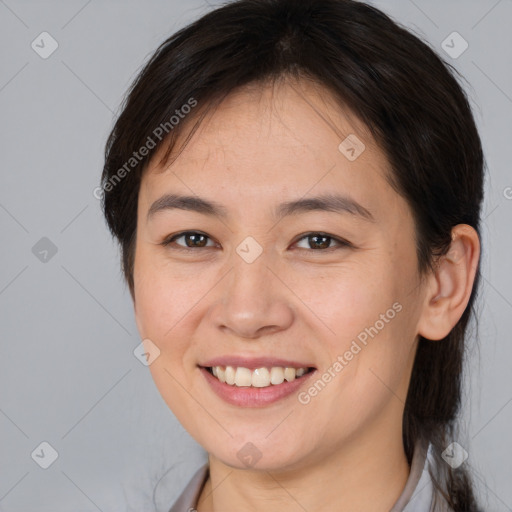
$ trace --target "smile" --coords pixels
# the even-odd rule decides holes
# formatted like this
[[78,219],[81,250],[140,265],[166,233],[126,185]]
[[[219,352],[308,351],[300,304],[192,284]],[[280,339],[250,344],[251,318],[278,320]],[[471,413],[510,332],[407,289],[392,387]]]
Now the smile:
[[301,366],[296,368],[285,366],[259,366],[252,369],[243,366],[225,365],[217,365],[213,366],[198,366],[211,390],[226,403],[240,407],[264,407],[280,401],[297,393],[302,389],[317,371],[314,367]]
[[221,382],[232,386],[243,387],[254,387],[261,388],[283,384],[284,381],[291,382],[300,377],[313,370],[312,368],[273,367],[269,368],[263,367],[252,370],[244,367],[225,366],[213,366],[206,369]]

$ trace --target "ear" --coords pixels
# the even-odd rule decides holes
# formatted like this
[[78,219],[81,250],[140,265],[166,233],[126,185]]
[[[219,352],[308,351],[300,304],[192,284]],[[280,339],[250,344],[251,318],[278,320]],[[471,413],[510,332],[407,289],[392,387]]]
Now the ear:
[[469,301],[475,279],[480,253],[480,242],[476,230],[467,224],[459,224],[452,229],[452,243],[447,254],[439,258],[434,272],[427,277],[427,291],[423,308],[418,325],[418,334],[429,340],[440,340],[447,336],[460,319]]

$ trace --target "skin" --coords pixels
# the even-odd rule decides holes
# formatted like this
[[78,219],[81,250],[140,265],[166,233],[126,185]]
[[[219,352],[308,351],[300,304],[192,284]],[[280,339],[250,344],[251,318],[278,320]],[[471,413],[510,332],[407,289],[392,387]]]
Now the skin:
[[[171,165],[163,166],[157,152],[143,177],[139,194],[134,273],[135,316],[142,339],[150,339],[161,353],[149,367],[160,394],[184,427],[209,454],[210,476],[200,496],[198,512],[261,511],[388,511],[402,492],[410,472],[402,444],[402,416],[419,334],[439,341],[456,325],[469,299],[480,251],[477,233],[466,224],[454,227],[452,250],[440,263],[436,272],[421,279],[417,269],[413,219],[408,204],[387,184],[388,162],[363,125],[347,110],[342,110],[326,90],[311,82],[286,82],[270,87],[247,87],[230,95],[201,125],[180,156]],[[321,374],[349,349],[352,341],[397,302],[403,307],[308,404],[301,404],[295,394],[265,407],[243,408],[225,403],[209,387],[197,364],[220,355],[271,356],[310,362]],[[285,217],[276,224],[271,212],[279,203],[332,192],[347,194],[373,213],[374,223],[347,213],[312,211]],[[197,212],[173,209],[158,212],[148,220],[146,215],[152,203],[165,193],[195,195],[223,204],[229,215],[224,220]],[[355,161],[349,161],[337,148],[346,135],[355,133],[367,148]],[[195,230],[207,235],[207,247],[196,247],[184,237],[165,247],[159,244],[171,234]],[[235,250],[250,235],[264,250],[250,265]],[[249,441],[263,454],[254,467],[245,467],[236,454]],[[349,241],[353,246],[340,246],[332,239],[324,250],[304,235],[320,232]]]

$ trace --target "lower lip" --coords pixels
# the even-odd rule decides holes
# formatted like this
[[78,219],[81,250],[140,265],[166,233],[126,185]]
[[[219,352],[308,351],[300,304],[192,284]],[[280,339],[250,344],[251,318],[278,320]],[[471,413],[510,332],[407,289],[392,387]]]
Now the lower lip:
[[204,367],[200,367],[201,372],[210,386],[217,395],[226,402],[230,404],[242,407],[262,407],[274,403],[291,395],[307,382],[316,371],[316,369],[290,382],[286,381],[278,385],[271,385],[267,387],[260,388],[254,387],[240,387],[223,383],[215,377]]

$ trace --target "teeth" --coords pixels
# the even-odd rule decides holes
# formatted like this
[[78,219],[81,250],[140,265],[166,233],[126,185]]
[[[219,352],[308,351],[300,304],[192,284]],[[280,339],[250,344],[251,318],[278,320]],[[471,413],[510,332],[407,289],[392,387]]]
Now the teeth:
[[236,369],[231,366],[227,366],[225,369],[225,379],[226,383],[230,385],[234,385],[235,383],[235,370]]
[[241,367],[236,368],[235,379],[235,385],[240,387],[243,386],[249,386],[251,385],[252,377],[251,372],[249,369]]
[[243,367],[226,366],[225,368],[221,366],[211,367],[213,375],[221,381],[233,386],[244,387],[268,387],[271,385],[278,385],[286,381],[290,382],[304,375],[308,370],[307,368],[273,367],[269,369],[264,367],[253,370]]
[[271,369],[270,376],[270,380],[271,384],[276,385],[281,384],[284,380],[284,372],[283,368],[279,367],[274,367],[272,368]]
[[288,382],[295,380],[296,375],[296,371],[294,368],[290,368],[286,367],[284,371],[284,376],[285,380],[290,381]]
[[260,368],[256,369],[252,372],[251,379],[251,383],[253,387],[266,387],[270,385],[270,373],[267,368]]

